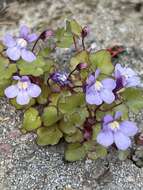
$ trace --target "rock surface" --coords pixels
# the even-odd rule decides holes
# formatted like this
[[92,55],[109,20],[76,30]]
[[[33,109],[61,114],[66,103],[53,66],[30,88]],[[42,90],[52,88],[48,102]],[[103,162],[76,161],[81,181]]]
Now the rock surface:
[[[31,134],[23,135],[20,134],[19,129],[21,126],[22,112],[16,111],[4,98],[0,100],[0,190],[96,190],[143,190],[143,169],[139,169],[129,160],[122,162],[117,159],[116,155],[110,154],[106,159],[94,161],[88,160],[72,163],[68,163],[63,160],[64,147],[63,143],[57,146],[41,148],[37,146],[34,141],[35,136]],[[119,61],[129,64],[136,70],[141,77],[143,77],[143,19],[143,0],[120,0],[116,1],[108,0],[89,0],[91,1],[83,0],[54,0],[28,1],[24,0],[14,1],[2,0],[0,3],[0,26],[1,24],[0,34],[1,38],[5,31],[17,32],[17,26],[24,23],[30,26],[35,30],[42,30],[46,28],[56,27],[61,24],[65,18],[75,18],[83,24],[90,24],[92,31],[91,38],[90,36],[88,41],[95,42],[96,49],[103,48],[117,44],[121,44],[128,47],[128,55],[121,57]],[[131,119],[136,121],[141,129],[142,128],[143,122],[143,116],[141,112],[138,116],[131,115]],[[57,56],[60,61],[63,62],[61,55],[57,51]]]

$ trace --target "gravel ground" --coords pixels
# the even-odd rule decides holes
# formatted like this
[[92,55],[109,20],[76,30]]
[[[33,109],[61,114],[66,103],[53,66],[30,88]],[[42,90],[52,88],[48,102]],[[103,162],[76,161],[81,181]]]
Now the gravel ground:
[[[116,155],[110,154],[106,159],[97,161],[85,160],[80,162],[70,163],[65,162],[63,158],[64,145],[63,144],[53,147],[42,148],[37,146],[34,141],[35,136],[31,134],[25,135],[21,135],[19,131],[21,125],[22,111],[16,111],[4,98],[0,100],[0,190],[96,190],[143,190],[143,169],[138,169],[129,159],[121,163],[116,157]],[[92,29],[92,34],[88,41],[96,42],[96,47],[97,49],[117,44],[121,44],[128,47],[128,55],[120,58],[119,62],[129,63],[138,73],[143,78],[143,7],[143,0],[107,0],[109,1],[103,0],[69,0],[64,0],[26,1],[20,0],[19,2],[2,0],[0,3],[0,25],[2,26],[0,29],[0,37],[4,34],[5,31],[17,32],[16,26],[24,22],[35,29],[41,30],[47,27],[56,27],[61,24],[66,17],[70,18],[74,17],[79,20],[82,24],[89,24]],[[131,119],[136,121],[141,129],[142,128],[143,122],[143,115],[141,113],[136,116],[131,114]],[[60,51],[57,52],[58,59],[62,62],[62,57],[64,56],[59,55]]]

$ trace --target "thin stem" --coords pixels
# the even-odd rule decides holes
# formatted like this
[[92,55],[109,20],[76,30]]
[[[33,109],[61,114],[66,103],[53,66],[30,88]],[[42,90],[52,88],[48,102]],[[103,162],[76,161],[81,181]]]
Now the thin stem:
[[82,37],[82,44],[83,50],[85,50],[84,37]]
[[71,87],[74,89],[75,88],[83,88],[83,86],[82,85],[79,85]]
[[121,102],[107,109],[101,110],[103,109],[99,109],[99,111],[104,112],[105,112],[109,111],[118,106],[122,104],[124,102]]
[[40,35],[35,42],[33,48],[32,47],[32,52],[33,52],[37,44],[40,39]]
[[77,52],[79,51],[77,45],[75,35],[73,33],[73,40],[75,48]]
[[77,69],[76,67],[73,71],[72,70],[68,76],[69,79],[70,77]]

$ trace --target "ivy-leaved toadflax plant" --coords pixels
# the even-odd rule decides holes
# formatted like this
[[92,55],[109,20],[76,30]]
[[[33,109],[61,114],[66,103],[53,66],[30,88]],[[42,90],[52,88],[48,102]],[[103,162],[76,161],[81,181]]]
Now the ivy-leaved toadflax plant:
[[[86,26],[82,27],[76,20],[67,20],[65,27],[59,27],[55,30],[49,29],[45,30],[41,34],[31,33],[29,28],[25,25],[20,27],[20,32],[17,36],[6,33],[0,45],[0,97],[4,96],[8,98],[10,103],[18,109],[24,109],[23,125],[21,130],[23,133],[32,132],[37,134],[36,141],[38,145],[42,146],[58,144],[63,139],[67,145],[65,152],[65,159],[68,161],[74,161],[83,159],[87,157],[91,159],[96,159],[106,156],[112,146],[112,148],[123,153],[132,149],[133,138],[139,131],[135,122],[129,121],[129,112],[138,113],[143,107],[143,91],[140,78],[134,70],[127,65],[121,63],[115,64],[112,58],[116,59],[115,53],[117,55],[123,52],[116,47],[116,52],[112,52],[112,48],[102,49],[97,51],[90,48],[85,44],[85,40],[91,33],[90,27]],[[68,68],[58,64],[52,56],[58,48],[75,48],[75,52],[68,61]],[[45,45],[41,48],[37,48],[40,44],[41,40]]]

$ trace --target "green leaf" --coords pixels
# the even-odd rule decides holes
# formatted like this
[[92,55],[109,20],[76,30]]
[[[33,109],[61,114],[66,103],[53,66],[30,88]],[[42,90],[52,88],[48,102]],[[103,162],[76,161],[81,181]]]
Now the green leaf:
[[41,125],[41,119],[38,112],[35,108],[29,108],[24,114],[24,118],[23,122],[22,129],[25,129],[27,131],[32,131],[40,127]]
[[101,129],[101,124],[98,124],[94,126],[93,126],[92,130],[93,128],[92,135],[92,140],[96,140],[97,136],[99,133]]
[[84,147],[85,146],[83,146],[79,143],[76,143],[68,145],[67,149],[65,151],[65,158],[67,161],[71,161],[71,162],[84,159],[86,155],[86,151]]
[[37,138],[36,140],[38,145],[44,146],[47,145],[54,145],[58,143],[62,137],[63,136],[62,132],[58,129],[56,125],[52,126],[51,126],[47,128],[43,127],[39,128],[37,131]]
[[73,43],[73,38],[72,34],[68,31],[67,31],[63,28],[58,28],[56,32],[57,43],[57,47],[62,48],[69,48]]
[[43,75],[44,72],[49,72],[50,70],[50,69],[54,63],[53,61],[48,59],[44,59],[44,58],[39,56],[38,58],[37,56],[37,59],[31,63],[29,63],[23,60],[18,61],[18,67],[20,71],[20,75],[29,75],[38,76]]
[[67,48],[71,47],[71,46],[73,43],[73,38],[71,34],[66,32],[65,32],[61,39],[59,39],[61,40],[57,42],[57,47],[62,48]]
[[1,53],[4,49],[4,46],[1,40],[0,45],[0,51]]
[[58,28],[55,33],[57,40],[60,41],[60,40],[64,34],[65,30],[63,26],[62,28]]
[[48,97],[50,93],[50,90],[47,85],[43,84],[42,83],[41,89],[41,93],[39,97],[37,98],[37,102],[40,104],[46,104],[48,100]]
[[81,127],[89,113],[87,111],[85,108],[80,108],[82,109],[77,109],[74,113],[65,115],[63,119],[60,123],[59,126],[61,131],[66,134],[70,135],[76,133],[78,127]]
[[84,147],[87,152],[90,151],[92,151],[95,146],[95,141],[91,140],[87,140],[89,141],[85,141],[83,144]]
[[70,22],[71,32],[76,35],[79,36],[81,36],[82,28],[80,24],[75,20],[71,20]]
[[63,120],[63,121],[60,122],[59,128],[63,133],[68,134],[72,134],[76,132],[76,129],[75,124],[74,126],[72,122],[67,122]]
[[85,103],[85,101],[84,94],[82,93],[78,93],[74,94],[70,95],[72,96],[67,96],[60,99],[59,102],[58,106],[60,111],[63,113],[70,113],[74,112],[74,111]]
[[43,59],[41,58],[37,58],[36,60],[31,63],[27,63],[26,61],[22,60],[18,61],[18,67],[20,71],[20,75],[28,75],[39,76],[43,74],[44,72],[42,68],[44,65]]
[[0,58],[0,81],[2,81],[6,79],[10,79],[15,72],[17,71],[16,64],[10,64],[8,59],[1,57]]
[[103,147],[100,145],[96,145],[95,150],[96,151],[92,151],[88,153],[88,158],[93,159],[91,160],[95,160],[99,158],[104,158],[107,154],[107,149]]
[[83,132],[82,134],[81,130],[77,129],[75,133],[70,135],[66,135],[65,138],[66,142],[71,143],[77,142],[81,142],[83,139]]
[[79,63],[85,63],[89,64],[89,53],[86,51],[82,51],[78,53],[73,57],[71,58],[70,63],[70,69],[73,70],[74,70]]
[[44,108],[44,111],[42,116],[42,120],[45,126],[47,126],[47,127],[52,125],[56,123],[57,121],[61,119],[61,115],[59,115],[59,114],[56,107],[52,106],[47,106],[49,107]]
[[126,160],[130,153],[130,151],[129,150],[123,151],[119,150],[118,152],[118,156],[119,160],[123,161]]
[[101,71],[101,73],[106,74],[110,74],[112,73],[114,68],[112,63],[111,60],[111,54],[106,50],[101,50],[95,53],[90,54],[91,68],[95,71],[96,68],[99,68]]
[[55,63],[53,60],[49,59],[44,59],[44,66],[42,68],[44,72],[49,73],[54,65]]
[[4,91],[6,87],[10,85],[11,81],[8,79],[3,79],[5,80],[0,80],[0,97],[4,96]]
[[42,57],[47,57],[51,52],[52,51],[50,47],[45,47],[47,48],[42,49],[39,53],[38,55]]
[[137,112],[140,111],[142,108],[143,110],[143,90],[141,89],[129,88],[127,89],[121,94],[124,99],[126,100],[126,104],[129,108],[129,109],[135,113],[139,113]]

